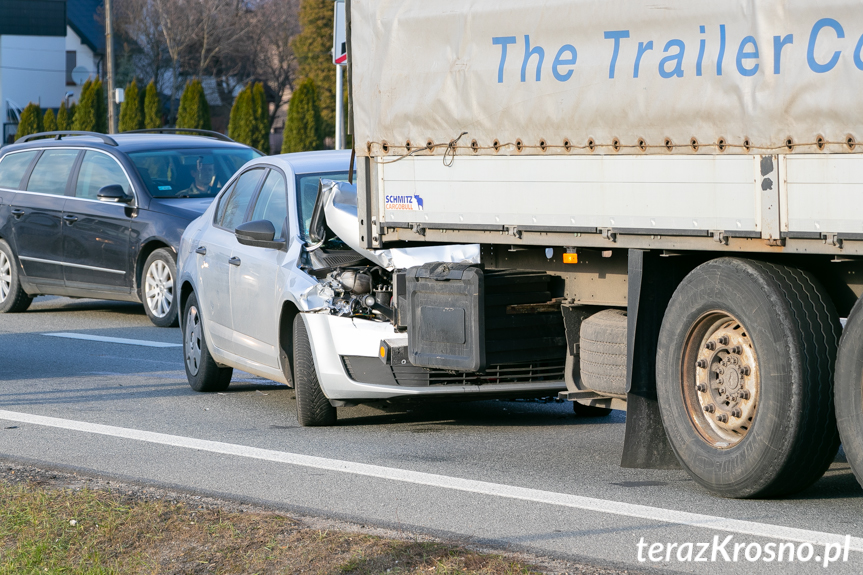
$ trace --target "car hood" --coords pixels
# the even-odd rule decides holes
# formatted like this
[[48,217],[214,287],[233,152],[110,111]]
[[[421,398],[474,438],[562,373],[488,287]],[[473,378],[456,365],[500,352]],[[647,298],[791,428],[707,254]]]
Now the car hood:
[[148,209],[158,212],[185,218],[191,220],[200,216],[210,205],[215,198],[153,198]]

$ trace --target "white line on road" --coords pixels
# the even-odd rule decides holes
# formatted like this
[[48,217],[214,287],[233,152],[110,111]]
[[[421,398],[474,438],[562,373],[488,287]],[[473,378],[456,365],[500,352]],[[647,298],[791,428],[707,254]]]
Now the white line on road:
[[169,348],[182,347],[182,344],[160,342],[154,341],[119,338],[67,332],[60,332],[56,333],[44,333],[41,335],[71,339],[92,341],[149,347],[160,348]]
[[[661,508],[487,482],[320,457],[257,448],[246,446],[64,419],[0,410],[0,419],[134,440],[157,444],[352,474],[473,493],[572,508],[673,524],[678,524],[748,535],[824,545],[828,543],[846,545],[846,536],[842,535],[755,522],[717,517]],[[851,536],[849,549],[863,553],[863,539]]]

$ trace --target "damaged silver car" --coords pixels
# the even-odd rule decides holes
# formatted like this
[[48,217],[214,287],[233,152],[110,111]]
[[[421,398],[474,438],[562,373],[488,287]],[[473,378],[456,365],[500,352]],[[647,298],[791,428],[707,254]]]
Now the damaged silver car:
[[[546,397],[564,389],[564,349],[523,350],[520,341],[511,337],[519,312],[501,300],[498,315],[488,306],[482,329],[498,329],[504,334],[499,347],[465,354],[464,371],[434,368],[435,357],[462,353],[476,343],[472,332],[452,334],[452,330],[464,330],[463,313],[448,301],[473,301],[470,280],[476,278],[488,285],[515,286],[542,286],[545,275],[483,272],[479,245],[444,245],[367,251],[360,240],[356,188],[349,183],[350,152],[330,151],[273,156],[252,161],[236,174],[210,208],[186,229],[178,252],[185,366],[189,383],[195,391],[212,392],[227,389],[234,368],[295,387],[300,425],[332,425],[337,419],[337,408],[364,403],[401,401],[420,398]],[[408,298],[425,306],[425,325],[408,317]],[[452,294],[423,291],[423,281],[449,282]],[[430,342],[424,349],[411,349],[409,338]],[[528,309],[533,324],[544,315]],[[429,315],[427,310],[439,308],[441,312]]]

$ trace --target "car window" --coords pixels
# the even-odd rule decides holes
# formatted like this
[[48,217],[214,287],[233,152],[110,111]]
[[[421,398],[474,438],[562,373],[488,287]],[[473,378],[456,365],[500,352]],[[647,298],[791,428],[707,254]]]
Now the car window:
[[21,181],[32,161],[38,153],[38,150],[7,154],[0,162],[0,188],[4,188],[16,190],[20,188]]
[[75,197],[96,200],[98,192],[101,188],[110,185],[121,185],[125,193],[130,195],[130,183],[119,164],[112,157],[99,152],[87,151],[82,161],[77,180]]
[[253,195],[257,188],[264,171],[261,167],[256,169],[252,169],[240,175],[235,186],[227,200],[223,212],[220,208],[221,216],[217,221],[218,225],[233,232],[237,226],[243,223],[244,218]]
[[29,179],[27,191],[37,192],[56,195],[64,195],[67,183],[74,163],[78,155],[79,150],[61,149],[53,150],[49,149],[44,151],[37,163]]
[[276,232],[274,238],[283,238],[285,225],[287,217],[287,193],[285,179],[278,171],[271,170],[264,184],[256,202],[250,221],[267,220],[273,223]]
[[224,185],[247,161],[260,157],[260,153],[250,148],[198,148],[194,149],[154,150],[128,153],[151,196],[155,198],[216,197]]
[[348,172],[343,172],[322,173],[306,174],[297,174],[296,181],[297,197],[299,214],[300,214],[299,220],[301,227],[300,231],[303,238],[307,238],[309,230],[310,223],[317,198],[319,183],[321,179],[327,179],[335,181],[348,181]]

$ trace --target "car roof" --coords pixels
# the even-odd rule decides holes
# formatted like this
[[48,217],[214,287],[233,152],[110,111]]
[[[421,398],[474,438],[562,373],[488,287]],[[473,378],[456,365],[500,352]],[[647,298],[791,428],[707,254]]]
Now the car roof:
[[251,161],[249,165],[260,163],[272,164],[297,174],[328,172],[345,171],[349,170],[351,150],[324,150],[322,151],[305,152],[268,156]]
[[172,134],[124,134],[120,133],[109,136],[116,142],[117,146],[105,144],[100,139],[90,136],[65,136],[62,140],[50,139],[42,139],[29,141],[21,144],[12,144],[3,148],[2,153],[23,150],[36,147],[64,147],[72,145],[82,145],[107,150],[116,150],[127,153],[156,150],[212,148],[225,149],[254,149],[244,144],[236,142],[228,142],[208,137]]

